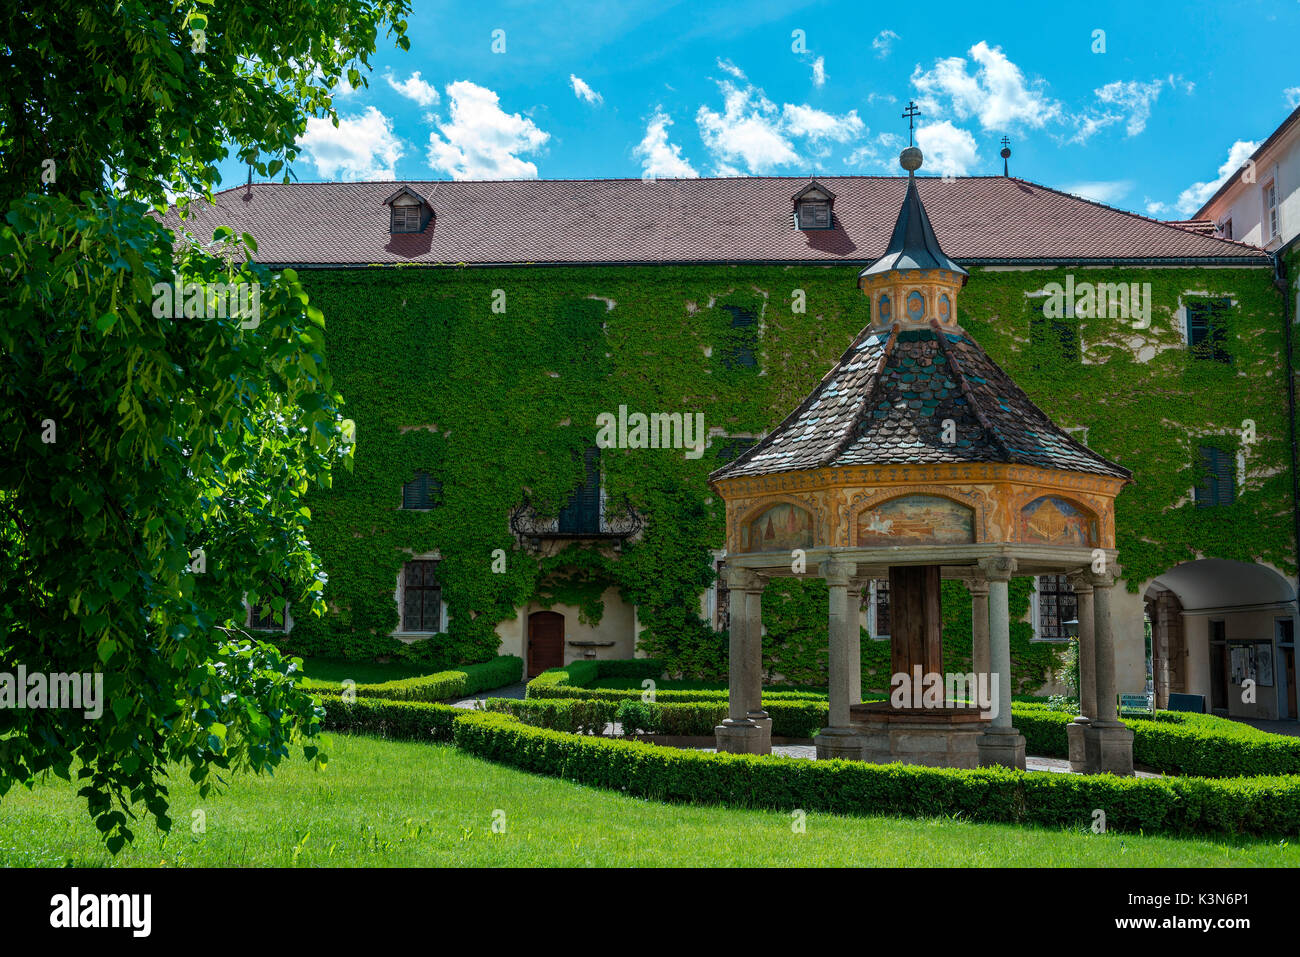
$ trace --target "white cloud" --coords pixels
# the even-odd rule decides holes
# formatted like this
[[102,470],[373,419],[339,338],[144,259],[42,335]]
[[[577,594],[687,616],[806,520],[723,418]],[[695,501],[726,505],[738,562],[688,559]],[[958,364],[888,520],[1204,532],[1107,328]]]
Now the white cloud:
[[891,53],[893,41],[899,39],[899,35],[893,31],[887,29],[881,31],[872,41],[872,47],[876,52],[878,58],[885,58]]
[[824,86],[826,80],[824,56],[818,56],[812,65],[812,79],[814,86],[819,88]]
[[1152,106],[1160,93],[1163,81],[1155,80],[1150,83],[1143,83],[1139,81],[1114,81],[1094,91],[1102,103],[1119,107],[1123,114],[1127,114],[1126,133],[1130,137],[1142,132],[1150,115]]
[[1164,218],[1173,211],[1173,206],[1159,201],[1152,200],[1148,197],[1144,196],[1144,209],[1146,214],[1154,218]]
[[327,118],[308,118],[306,132],[298,142],[304,159],[312,163],[323,179],[351,181],[372,180],[391,180],[395,178],[394,166],[404,153],[400,140],[393,135],[392,121],[372,105],[362,114],[340,118],[337,129]]
[[977,161],[977,147],[973,137],[969,131],[954,126],[950,121],[945,120],[918,128],[916,132],[916,140],[925,157],[925,167],[941,174],[966,175]]
[[440,98],[437,89],[421,79],[421,71],[415,71],[406,80],[399,83],[391,73],[386,73],[385,78],[392,89],[421,106],[427,107],[438,103]]
[[1062,186],[1062,191],[1074,194],[1096,202],[1111,205],[1128,194],[1134,184],[1132,180],[1116,180],[1114,181],[1093,181],[1079,182]]
[[643,178],[650,179],[663,177],[674,178],[696,178],[698,174],[688,161],[682,157],[680,146],[669,142],[667,128],[672,125],[671,117],[658,106],[648,122],[645,138],[633,149],[633,155],[642,160]]
[[1212,181],[1195,183],[1181,192],[1174,205],[1180,215],[1187,216],[1194,214],[1227,180],[1241,169],[1259,144],[1248,141],[1236,141],[1231,148],[1227,158],[1218,171],[1218,178]]
[[943,115],[945,101],[958,119],[977,117],[984,129],[1005,129],[1018,124],[1039,128],[1061,117],[1061,105],[1044,93],[1041,81],[1027,82],[1021,70],[1002,53],[1000,47],[991,47],[982,40],[967,51],[976,66],[974,73],[968,73],[966,58],[952,57],[937,61],[931,71],[922,71],[918,64],[910,80],[920,92],[920,106],[932,117]]
[[539,128],[533,121],[517,113],[509,114],[502,110],[496,92],[463,79],[449,84],[444,88],[450,102],[450,117],[448,121],[438,120],[438,130],[430,134],[428,161],[433,170],[447,172],[455,179],[532,179],[538,176],[537,166],[517,155],[540,151],[551,135]]
[[763,174],[782,167],[805,163],[807,158],[796,149],[793,139],[803,139],[811,157],[823,157],[830,151],[829,143],[846,143],[862,135],[866,128],[855,110],[843,115],[834,115],[807,105],[786,104],[780,109],[732,63],[720,60],[719,66],[741,83],[726,79],[716,81],[725,99],[722,113],[701,105],[696,117],[701,137],[713,157],[717,175],[736,175],[741,167],[749,173]]
[[1287,102],[1289,108],[1293,109],[1300,105],[1300,86],[1285,88],[1283,94]]
[[593,90],[585,81],[571,73],[569,78],[576,97],[592,105],[603,104],[603,95]]

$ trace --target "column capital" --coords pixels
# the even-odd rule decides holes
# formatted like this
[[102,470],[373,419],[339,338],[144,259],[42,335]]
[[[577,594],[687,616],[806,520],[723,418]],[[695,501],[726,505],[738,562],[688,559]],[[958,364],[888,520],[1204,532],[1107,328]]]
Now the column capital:
[[987,580],[991,582],[1007,582],[1015,573],[1017,566],[1016,559],[1006,556],[995,556],[978,560],[978,565]]
[[763,575],[749,568],[728,565],[725,570],[729,590],[737,591],[761,591],[765,586],[769,576]]
[[832,558],[820,563],[819,568],[819,573],[829,584],[847,586],[852,578],[856,575],[857,565],[854,563]]
[[989,592],[989,585],[988,580],[981,576],[964,579],[963,583],[973,597],[987,596]]
[[1093,582],[1090,572],[1079,571],[1069,574],[1067,578],[1074,591],[1078,594],[1091,594],[1093,590]]
[[1117,577],[1114,571],[1109,569],[1104,572],[1094,572],[1090,568],[1084,571],[1083,576],[1088,583],[1094,588],[1111,588],[1116,584]]

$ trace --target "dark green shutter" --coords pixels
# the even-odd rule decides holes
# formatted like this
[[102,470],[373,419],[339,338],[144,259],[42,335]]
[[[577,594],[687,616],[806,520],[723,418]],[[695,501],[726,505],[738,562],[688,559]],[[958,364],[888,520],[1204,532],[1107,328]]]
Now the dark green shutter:
[[1231,308],[1231,300],[1227,298],[1194,297],[1188,299],[1185,305],[1187,316],[1188,342],[1194,358],[1215,361],[1227,364],[1231,362],[1231,357],[1226,348],[1228,315]]
[[731,316],[731,331],[728,345],[723,354],[723,365],[730,370],[739,367],[751,368],[757,365],[756,355],[757,337],[757,316],[754,312],[734,306],[723,307]]
[[587,449],[583,455],[584,477],[582,485],[574,492],[566,506],[561,509],[559,516],[559,532],[572,534],[581,533],[598,533],[600,529],[600,492],[599,449],[593,446]]
[[1198,507],[1209,507],[1219,505],[1230,505],[1235,499],[1235,463],[1233,454],[1220,449],[1211,447],[1200,447],[1199,452],[1200,467],[1203,473],[1200,483],[1196,488],[1195,498]]

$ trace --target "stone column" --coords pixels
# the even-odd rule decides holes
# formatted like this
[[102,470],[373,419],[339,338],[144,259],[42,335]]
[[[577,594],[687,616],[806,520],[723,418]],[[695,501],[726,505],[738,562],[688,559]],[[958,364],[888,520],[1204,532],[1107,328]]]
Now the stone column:
[[748,614],[748,601],[746,593],[752,574],[748,569],[728,566],[727,570],[729,589],[738,606],[732,609],[729,625],[728,716],[715,730],[716,748],[719,752],[740,753],[762,753],[763,731],[749,715],[749,685],[746,680],[751,648],[749,637],[751,621]]
[[861,614],[862,594],[870,588],[869,580],[855,579],[849,582],[847,597],[849,614],[852,621],[849,632],[850,705],[862,704],[861,641]]
[[1009,581],[1016,569],[1016,561],[1006,556],[980,560],[979,564],[988,582],[989,598],[990,680],[996,675],[996,692],[997,712],[992,718],[990,727],[981,736],[978,746],[980,766],[1000,765],[1021,769],[1025,769],[1025,739],[1013,728],[1011,710],[1012,676],[1011,672],[1009,600],[1008,589]]
[[1077,598],[1079,681],[1079,714],[1067,728],[1070,761],[1072,770],[1082,772],[1097,766],[1097,756],[1089,756],[1087,750],[1091,740],[1083,733],[1096,715],[1096,675],[1094,632],[1094,594],[1090,576],[1078,574],[1069,577]]
[[972,597],[972,667],[976,676],[990,673],[989,618],[989,583],[982,578],[966,580],[966,585]]
[[849,605],[849,583],[856,571],[856,564],[832,560],[822,563],[819,570],[829,585],[829,724],[815,739],[818,758],[858,758],[862,749],[851,726],[852,638],[851,630],[857,627],[857,614],[852,614]]
[[767,576],[751,572],[748,576],[742,593],[732,592],[733,596],[742,597],[745,622],[745,645],[743,675],[745,694],[746,717],[754,722],[762,733],[758,753],[771,754],[771,718],[762,705],[762,623],[761,606],[763,590],[767,582]]
[[1100,573],[1090,573],[1094,596],[1094,641],[1096,697],[1096,712],[1085,734],[1092,739],[1087,749],[1090,757],[1095,744],[1096,766],[1087,770],[1129,776],[1133,775],[1132,743],[1133,733],[1118,719],[1114,640],[1111,616],[1111,591],[1115,582],[1115,573],[1108,571]]

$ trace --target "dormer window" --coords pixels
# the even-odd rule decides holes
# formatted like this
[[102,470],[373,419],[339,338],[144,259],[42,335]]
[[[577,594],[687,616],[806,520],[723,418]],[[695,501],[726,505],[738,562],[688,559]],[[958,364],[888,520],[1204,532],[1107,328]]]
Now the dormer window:
[[408,187],[403,186],[384,201],[390,209],[390,234],[406,233],[421,233],[433,217],[432,207],[423,197]]
[[800,230],[832,229],[834,224],[833,209],[835,194],[817,182],[813,181],[793,196],[795,227]]

